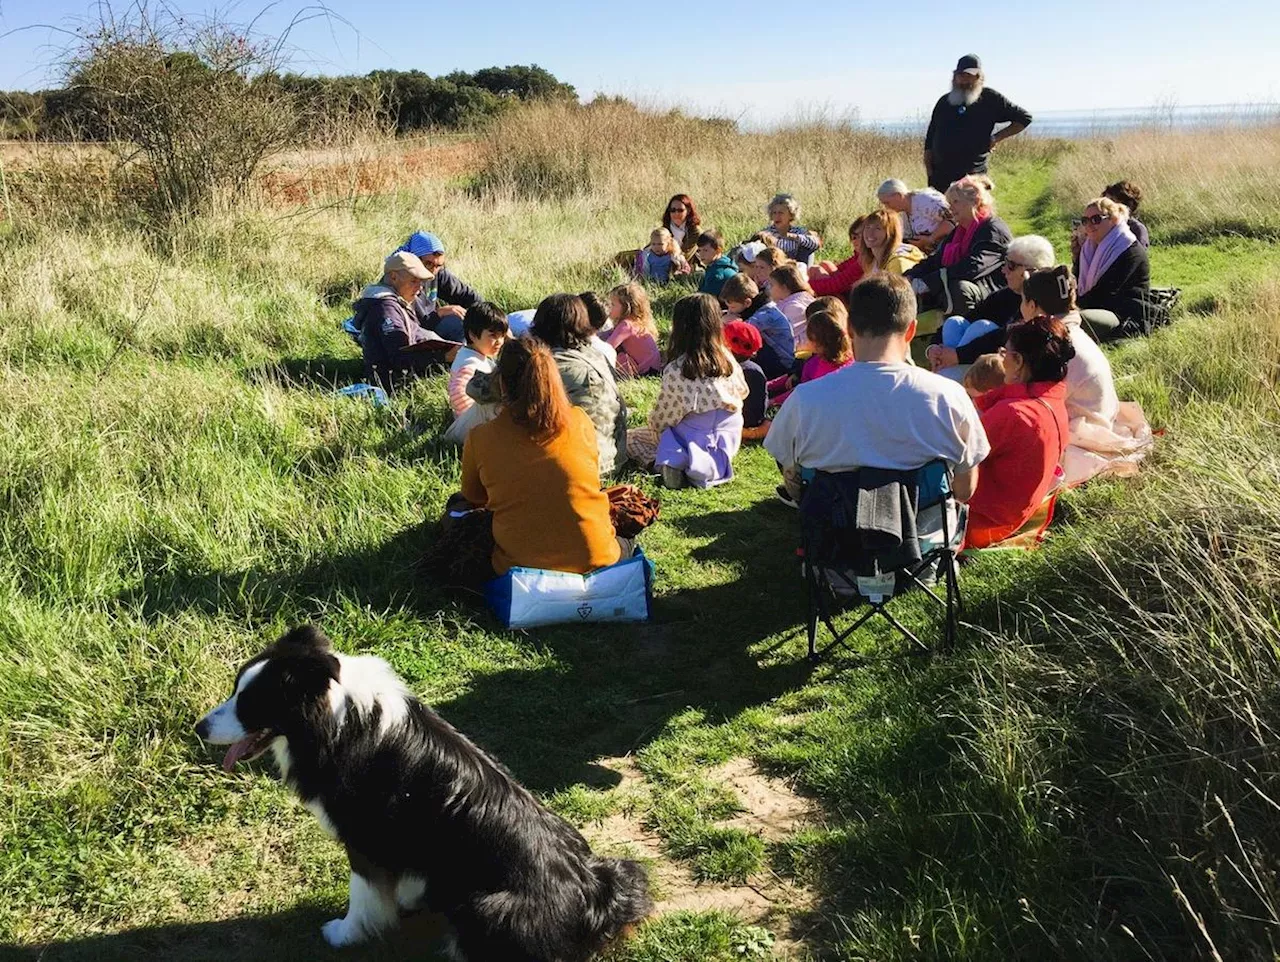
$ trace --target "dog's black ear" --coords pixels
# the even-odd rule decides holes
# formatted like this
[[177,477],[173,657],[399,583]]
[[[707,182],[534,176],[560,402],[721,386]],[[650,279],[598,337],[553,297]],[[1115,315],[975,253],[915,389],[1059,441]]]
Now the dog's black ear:
[[317,697],[328,691],[331,682],[338,679],[340,668],[337,658],[325,650],[310,656],[281,658],[277,663],[280,668],[282,684],[286,690],[303,697]]
[[309,623],[296,625],[284,634],[278,641],[278,645],[291,648],[313,648],[327,652],[331,650],[331,641],[316,625]]

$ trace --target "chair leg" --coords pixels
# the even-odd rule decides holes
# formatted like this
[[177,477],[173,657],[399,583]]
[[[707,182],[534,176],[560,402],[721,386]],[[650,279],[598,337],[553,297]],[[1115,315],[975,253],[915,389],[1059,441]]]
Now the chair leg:
[[879,613],[884,617],[904,636],[927,653],[930,651],[929,647],[925,644],[912,632],[888,611],[887,607],[883,606],[879,608]]
[[808,657],[812,662],[817,660],[816,642],[818,621],[818,603],[816,595],[818,589],[813,571],[807,561],[804,565],[807,601],[807,623]]
[[957,628],[956,622],[957,610],[960,600],[958,580],[956,568],[957,560],[954,552],[946,552],[943,557],[944,562],[947,566],[946,577],[946,603],[945,610],[944,651],[948,653],[953,649],[956,640]]

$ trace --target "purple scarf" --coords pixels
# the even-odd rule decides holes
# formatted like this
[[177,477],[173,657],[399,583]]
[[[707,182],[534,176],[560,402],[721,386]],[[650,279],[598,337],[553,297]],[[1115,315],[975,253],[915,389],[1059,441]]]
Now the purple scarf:
[[1086,240],[1081,250],[1080,261],[1080,273],[1078,293],[1082,295],[1092,289],[1113,263],[1136,242],[1136,237],[1126,223],[1122,221],[1116,224],[1104,239],[1101,245],[1096,245],[1090,240]]

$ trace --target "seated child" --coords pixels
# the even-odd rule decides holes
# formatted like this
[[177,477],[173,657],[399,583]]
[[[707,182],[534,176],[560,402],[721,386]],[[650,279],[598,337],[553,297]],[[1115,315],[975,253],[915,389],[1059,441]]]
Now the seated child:
[[831,313],[824,311],[815,311],[808,316],[808,337],[814,352],[804,363],[799,378],[788,375],[771,380],[768,385],[771,405],[781,406],[791,394],[796,385],[812,381],[845,367],[854,360],[850,337],[845,322]]
[[764,297],[764,301],[768,301],[768,289],[769,275],[773,270],[790,262],[789,258],[781,251],[767,243],[758,241],[749,241],[739,249],[736,262],[740,270],[745,273],[753,280]]
[[658,228],[651,233],[649,247],[637,251],[634,268],[634,272],[637,278],[651,280],[663,286],[668,283],[673,274],[682,273],[689,271],[689,266],[670,232],[665,228]]
[[790,257],[805,264],[809,263],[821,245],[821,236],[795,223],[800,213],[800,207],[792,195],[784,193],[775,196],[768,205],[767,212],[771,223],[761,231],[773,236],[779,248]]
[[849,317],[846,302],[843,298],[828,295],[818,297],[805,308],[806,318],[811,318],[813,314],[819,311],[824,311],[832,315],[848,333],[849,329]]
[[509,330],[509,336],[513,338],[522,338],[529,332],[536,309],[531,308],[514,311],[508,314],[507,319]]
[[808,279],[815,295],[833,295],[845,297],[854,284],[863,277],[863,269],[859,253],[859,246],[862,229],[866,216],[860,216],[853,221],[849,229],[849,237],[852,255],[838,264],[828,261],[809,268]]
[[589,344],[607,360],[612,368],[617,369],[618,355],[616,349],[601,338],[600,334],[608,332],[612,328],[606,303],[596,292],[588,291],[578,295],[586,307],[589,322],[596,333],[592,335]]
[[662,357],[657,342],[657,329],[652,314],[649,298],[643,287],[634,282],[616,287],[608,293],[608,316],[614,325],[603,340],[617,351],[616,371],[625,378],[657,373],[662,370]]
[[971,397],[977,398],[989,391],[1005,385],[1005,375],[1003,361],[999,354],[988,354],[980,357],[968,368],[963,379],[963,385]]
[[747,321],[731,320],[724,324],[724,335],[727,346],[741,367],[748,390],[748,396],[743,405],[743,440],[759,440],[767,433],[768,423],[765,419],[768,399],[766,374],[753,359],[760,350],[763,344],[760,332]]
[[461,445],[472,427],[490,420],[497,414],[498,404],[479,404],[466,393],[467,385],[476,373],[492,375],[496,368],[496,358],[509,332],[509,327],[505,314],[495,306],[487,302],[480,302],[467,309],[463,319],[463,329],[468,345],[459,349],[451,366],[448,383],[448,397],[455,419],[444,435],[444,440]]
[[736,267],[724,251],[724,241],[721,234],[714,230],[706,230],[699,235],[697,243],[697,254],[700,262],[706,266],[698,291],[719,298],[724,284],[727,279],[737,273]]
[[722,299],[732,315],[745,320],[759,331],[763,344],[756,356],[756,361],[768,377],[777,377],[790,372],[795,361],[794,341],[790,322],[767,297],[762,305],[758,305],[758,291],[755,282],[743,273],[727,280],[722,290]]
[[640,464],[654,464],[662,469],[663,483],[670,488],[681,488],[686,482],[702,489],[732,479],[732,460],[740,447],[743,427],[742,406],[749,393],[741,368],[726,347],[719,304],[712,295],[698,294],[683,298],[675,304],[668,352],[673,359],[663,370],[661,387],[649,415],[649,427],[630,430],[627,437],[628,454]]
[[815,299],[808,282],[807,274],[799,264],[791,263],[775,269],[770,273],[770,296],[777,308],[791,324],[797,353],[806,349],[806,327],[805,308]]

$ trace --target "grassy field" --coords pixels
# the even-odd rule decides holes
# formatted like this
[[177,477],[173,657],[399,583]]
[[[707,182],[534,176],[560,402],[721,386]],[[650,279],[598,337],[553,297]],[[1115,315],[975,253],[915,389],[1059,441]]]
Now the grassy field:
[[[886,175],[916,171],[916,146],[838,130],[803,129],[755,138],[617,111],[576,126],[557,116],[515,115],[479,146],[480,174],[423,176],[398,192],[219,219],[161,238],[115,220],[68,228],[25,208],[0,243],[0,607],[0,959],[306,960],[327,957],[317,926],[344,909],[346,860],[261,766],[227,777],[190,733],[195,718],[224,696],[237,664],[294,620],[318,620],[343,649],[386,657],[415,690],[604,847],[650,859],[665,912],[617,955],[620,962],[720,962],[731,959],[1274,959],[1278,947],[1280,636],[1275,558],[1280,529],[1280,291],[1274,205],[1246,190],[1269,170],[1280,132],[1257,131],[1253,148],[1221,152],[1210,135],[1154,150],[1145,136],[1092,145],[1015,143],[998,154],[997,201],[1017,233],[1036,228],[1061,245],[1073,207],[1110,179],[1131,175],[1148,189],[1155,283],[1183,286],[1192,312],[1152,338],[1113,353],[1122,395],[1141,401],[1164,437],[1137,481],[1096,483],[1068,498],[1050,544],[1037,554],[985,556],[964,570],[968,623],[957,652],[921,661],[877,629],[858,635],[863,661],[847,655],[815,668],[804,661],[795,515],[771,499],[777,471],[760,447],[744,448],[734,484],[708,492],[662,492],[663,518],[643,539],[658,568],[656,620],[644,626],[506,634],[483,612],[421,581],[413,567],[458,473],[457,456],[432,441],[447,416],[441,381],[425,381],[388,411],[333,397],[331,385],[358,378],[358,356],[337,330],[349,298],[395,241],[424,225],[445,236],[459,273],[508,308],[529,306],[550,291],[605,287],[597,265],[641,240],[667,194],[686,189],[731,237],[761,226],[766,198],[790,187],[838,255],[844,229]],[[1242,191],[1183,193],[1179,185],[1199,170]],[[431,957],[403,944],[345,958]],[[640,421],[653,386],[628,384],[625,393]],[[929,631],[931,611],[909,603],[909,623]],[[657,298],[665,320],[678,291]],[[1248,230],[1220,229],[1239,214]]]

